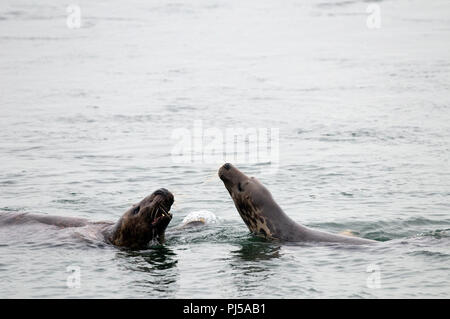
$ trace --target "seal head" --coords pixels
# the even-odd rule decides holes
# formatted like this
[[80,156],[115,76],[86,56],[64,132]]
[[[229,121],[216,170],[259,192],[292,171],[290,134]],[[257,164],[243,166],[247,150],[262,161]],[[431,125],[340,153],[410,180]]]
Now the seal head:
[[174,197],[165,187],[157,190],[150,195],[146,197],[139,203],[130,208],[119,220],[115,225],[108,237],[109,241],[116,246],[121,246],[136,249],[145,248],[152,240],[156,239],[159,243],[163,243],[165,239],[165,231],[172,218],[172,214],[170,213],[170,209],[174,201]]

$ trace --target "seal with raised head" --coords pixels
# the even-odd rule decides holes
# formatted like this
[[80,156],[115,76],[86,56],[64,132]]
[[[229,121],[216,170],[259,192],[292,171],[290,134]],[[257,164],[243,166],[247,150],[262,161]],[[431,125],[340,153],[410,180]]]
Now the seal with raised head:
[[267,239],[271,239],[289,242],[330,242],[352,244],[369,244],[377,242],[375,241],[361,238],[339,235],[311,229],[297,223],[287,216],[277,203],[276,203],[268,189],[255,178],[247,176],[231,164],[226,163],[219,169],[218,174],[232,198],[237,209],[241,217],[251,232],[256,235]]
[[110,243],[116,246],[134,249],[139,249],[146,248],[151,241],[156,240],[160,243],[163,243],[165,239],[165,231],[172,218],[170,209],[174,201],[174,196],[166,188],[161,188],[146,197],[126,211],[116,223],[110,222],[92,222],[87,219],[22,213],[23,214],[4,214],[0,215],[0,223],[4,225],[11,224],[17,224],[37,222],[64,228],[71,227],[78,227],[91,226],[95,228],[95,232],[100,234],[106,242]]

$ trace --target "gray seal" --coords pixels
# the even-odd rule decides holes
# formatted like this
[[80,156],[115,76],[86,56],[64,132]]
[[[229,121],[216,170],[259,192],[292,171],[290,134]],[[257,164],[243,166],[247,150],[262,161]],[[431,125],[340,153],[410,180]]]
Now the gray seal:
[[354,244],[371,244],[377,242],[372,240],[329,233],[311,229],[297,223],[287,216],[277,203],[276,203],[268,189],[255,178],[247,176],[231,164],[226,163],[219,169],[218,174],[229,193],[241,217],[251,232],[256,235],[268,239],[290,242],[320,242]]
[[119,247],[124,247],[132,249],[141,249],[146,248],[151,241],[156,240],[162,244],[165,240],[165,231],[172,218],[170,209],[174,201],[174,196],[166,188],[161,188],[146,197],[126,211],[116,223],[110,222],[92,222],[83,218],[78,218],[30,214],[25,213],[17,214],[4,214],[0,215],[0,223],[3,225],[32,223],[36,222],[51,225],[57,226],[62,228],[92,226],[95,228],[95,232],[100,234],[106,242]]

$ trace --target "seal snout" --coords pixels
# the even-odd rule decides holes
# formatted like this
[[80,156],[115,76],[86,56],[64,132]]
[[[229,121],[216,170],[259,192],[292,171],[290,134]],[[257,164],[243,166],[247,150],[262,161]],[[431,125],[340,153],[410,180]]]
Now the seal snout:
[[219,178],[223,181],[225,181],[226,177],[226,173],[232,168],[232,165],[230,163],[226,163],[222,166],[221,166],[218,172]]
[[161,188],[157,190],[153,193],[156,195],[160,195],[167,196],[171,194],[168,190],[164,188]]
[[171,206],[172,205],[174,201],[174,197],[172,193],[166,189],[165,188],[161,188],[157,190],[152,194],[156,197],[157,196],[161,196],[163,199],[163,201],[169,202]]

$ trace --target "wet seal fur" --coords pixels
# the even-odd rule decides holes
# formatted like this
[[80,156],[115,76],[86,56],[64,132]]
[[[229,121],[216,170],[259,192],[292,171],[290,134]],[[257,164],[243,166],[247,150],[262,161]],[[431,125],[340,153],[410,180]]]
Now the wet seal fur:
[[134,249],[141,249],[146,248],[151,241],[156,240],[162,244],[165,240],[165,231],[172,218],[170,209],[174,201],[174,196],[166,188],[161,188],[146,197],[126,211],[116,223],[108,222],[90,222],[88,219],[53,216],[30,214],[25,213],[12,215],[10,214],[0,215],[0,222],[5,225],[37,222],[64,228],[69,227],[81,227],[91,225],[95,226],[96,230],[103,236],[105,241],[116,246]]
[[256,235],[268,239],[290,242],[323,242],[353,244],[371,244],[377,242],[372,240],[328,233],[308,228],[297,223],[287,216],[273,198],[269,190],[254,177],[248,177],[231,164],[226,163],[219,169],[218,174],[232,198],[237,209],[241,217],[251,232]]

